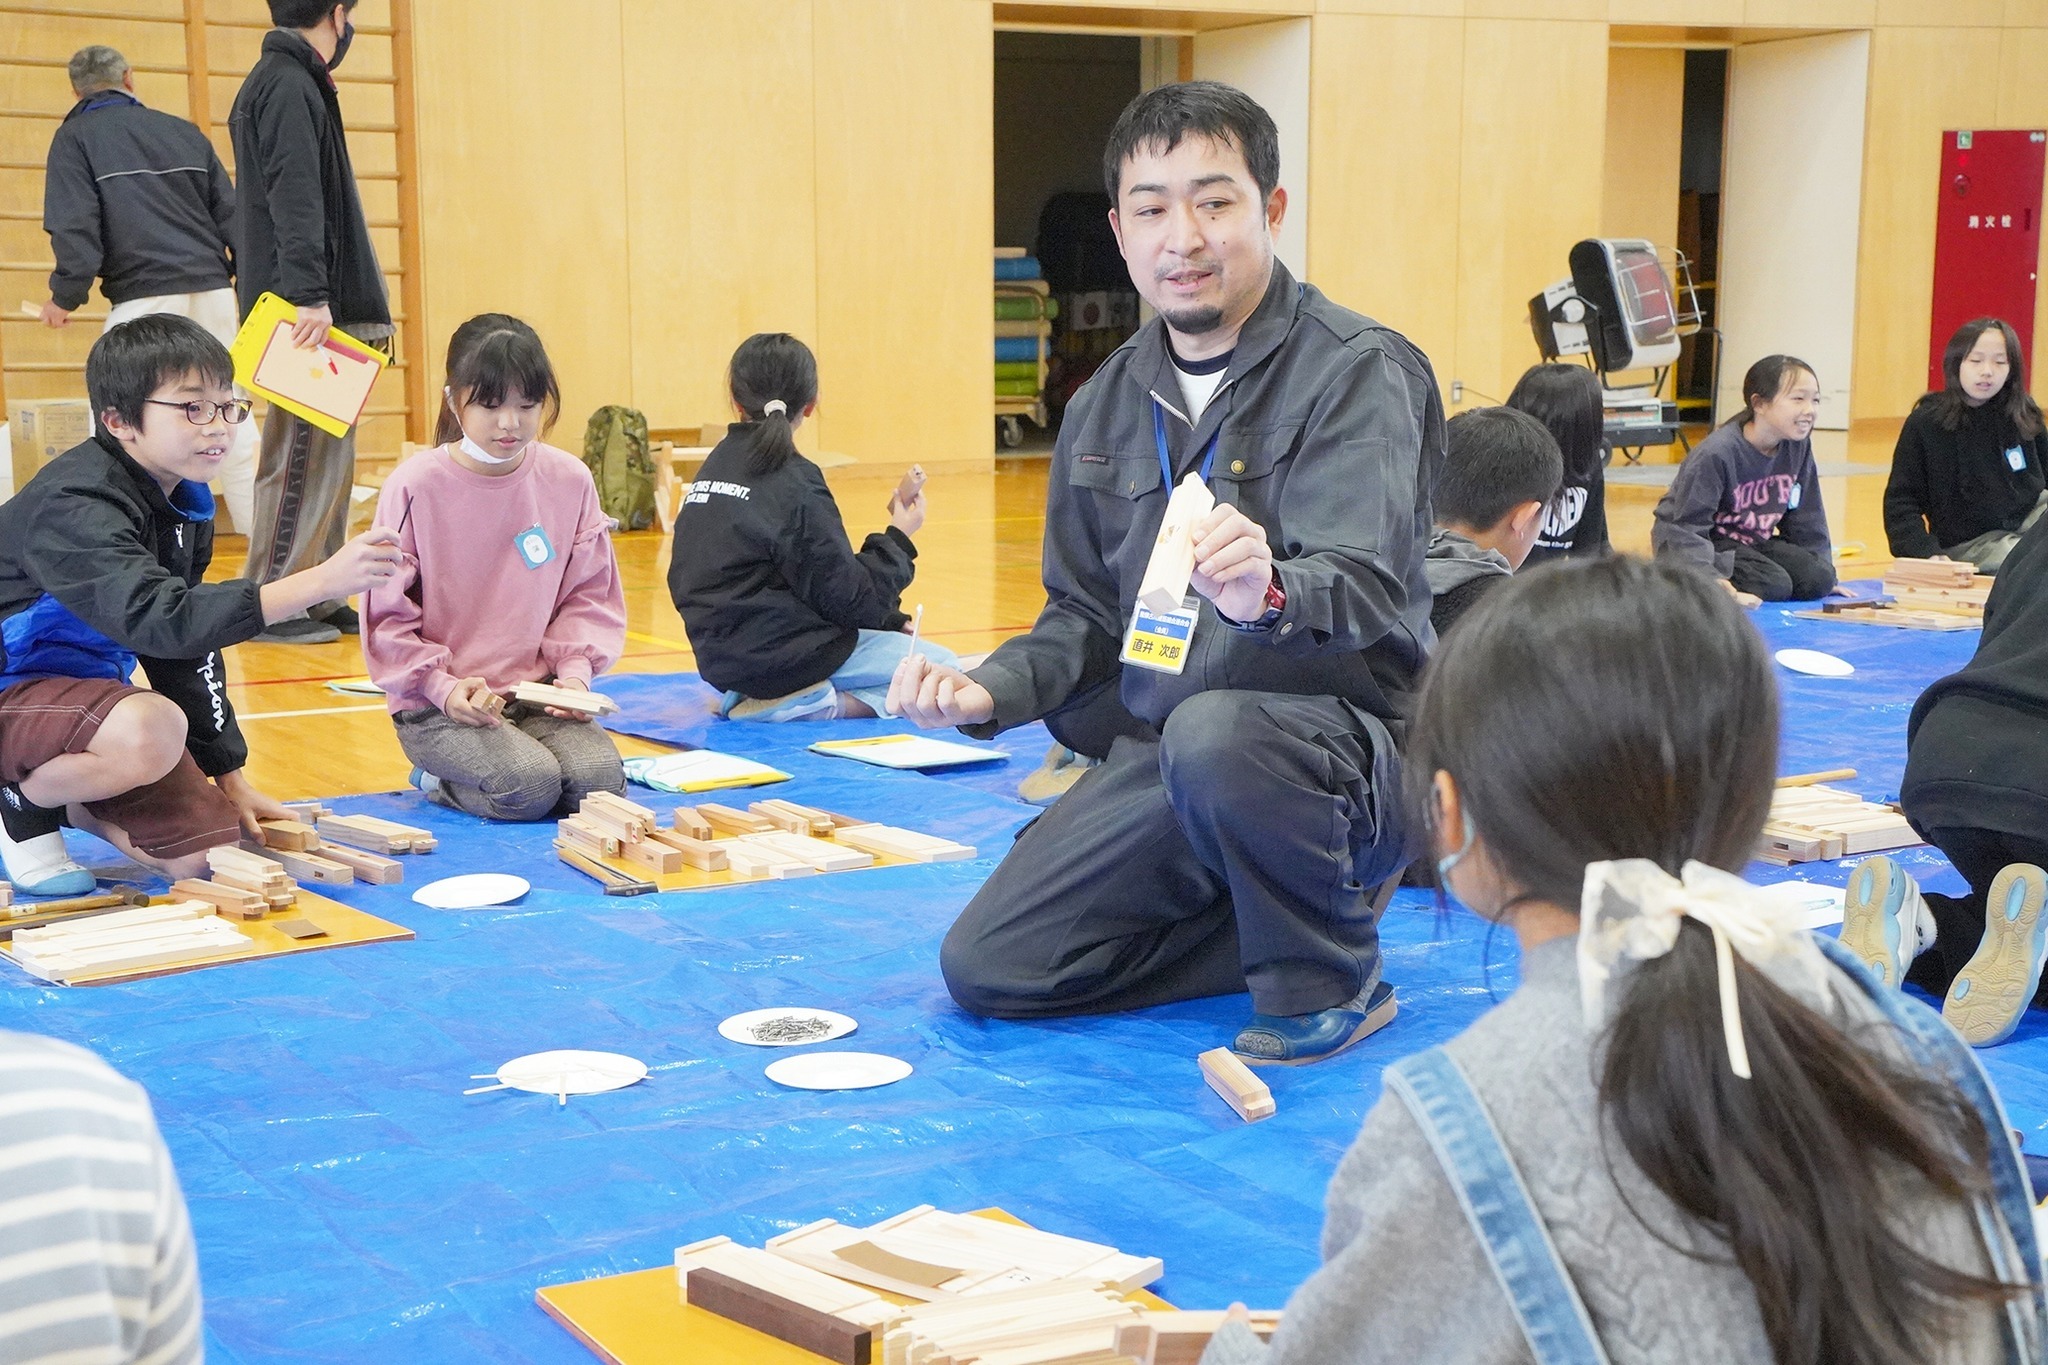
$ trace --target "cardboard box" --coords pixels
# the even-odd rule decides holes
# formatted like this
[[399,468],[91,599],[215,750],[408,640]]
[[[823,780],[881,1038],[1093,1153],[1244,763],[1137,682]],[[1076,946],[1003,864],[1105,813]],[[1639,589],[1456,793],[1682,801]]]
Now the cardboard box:
[[19,491],[50,460],[90,438],[92,434],[89,402],[81,398],[28,400],[8,404],[14,490]]

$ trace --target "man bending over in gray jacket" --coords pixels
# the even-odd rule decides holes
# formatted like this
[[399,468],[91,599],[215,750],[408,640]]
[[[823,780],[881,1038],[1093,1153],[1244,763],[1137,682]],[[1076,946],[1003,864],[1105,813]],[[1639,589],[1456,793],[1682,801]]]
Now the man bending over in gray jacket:
[[[1432,528],[1430,492],[1445,447],[1442,408],[1429,362],[1398,334],[1328,301],[1275,260],[1273,240],[1285,213],[1276,130],[1265,110],[1230,86],[1195,81],[1144,93],[1122,113],[1104,154],[1113,223],[1135,286],[1160,315],[1107,360],[1066,411],[1049,483],[1043,566],[1048,601],[1035,625],[967,674],[911,656],[892,683],[890,708],[926,727],[952,725],[978,736],[1119,701],[1133,719],[1096,766],[1026,831],[947,936],[941,966],[954,999],[976,1014],[1018,1018],[1110,1012],[1250,989],[1254,1013],[1233,1044],[1248,1062],[1301,1063],[1333,1055],[1386,1024],[1396,1012],[1392,987],[1381,979],[1377,892],[1404,859],[1396,733],[1432,636],[1423,563]],[[1217,507],[1195,526],[1195,572],[1184,608],[1157,618],[1133,610],[1171,488],[1192,472],[1210,484]]]

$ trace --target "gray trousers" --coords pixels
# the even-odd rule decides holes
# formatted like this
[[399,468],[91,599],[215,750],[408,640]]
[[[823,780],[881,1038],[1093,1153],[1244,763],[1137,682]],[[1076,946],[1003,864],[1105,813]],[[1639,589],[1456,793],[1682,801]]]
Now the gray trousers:
[[[245,576],[261,585],[319,565],[337,552],[346,538],[355,461],[354,434],[336,438],[300,417],[273,405],[264,421],[255,486],[255,522],[249,529],[249,550]],[[308,614],[321,618],[346,605],[345,600],[317,603]]]
[[1118,735],[1106,757],[1029,827],[947,933],[940,964],[953,999],[977,1015],[1018,1018],[1113,1012],[1249,989],[1259,1012],[1293,1016],[1342,1005],[1376,984],[1382,972],[1373,891],[1404,865],[1398,752],[1381,720],[1339,698],[1212,690],[1180,703],[1157,738]]
[[1955,546],[1946,548],[1944,552],[1951,559],[1967,561],[1981,572],[1995,575],[2023,535],[2034,528],[2048,510],[2048,490],[2044,490],[2017,531],[1994,531],[1973,538]]
[[623,794],[626,784],[622,761],[608,733],[596,723],[552,717],[542,711],[511,703],[498,727],[467,727],[431,707],[400,712],[393,718],[399,744],[413,764],[442,780],[440,790],[432,795],[440,803],[481,817],[509,821],[534,821],[572,813],[592,791]]

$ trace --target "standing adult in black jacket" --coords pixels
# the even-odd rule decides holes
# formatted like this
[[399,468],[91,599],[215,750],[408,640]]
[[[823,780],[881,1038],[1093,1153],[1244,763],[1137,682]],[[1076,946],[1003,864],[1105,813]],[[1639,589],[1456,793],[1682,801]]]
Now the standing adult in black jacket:
[[1944,353],[1945,388],[1921,399],[1902,428],[1883,502],[1889,547],[1894,556],[1966,560],[1985,573],[1996,574],[2024,532],[2040,520],[2048,506],[2048,492],[2044,492],[2044,458],[2048,452],[2042,411],[2027,390],[2024,361],[2016,331],[2002,320],[1986,317],[1966,322],[1953,336]]
[[[87,300],[96,276],[111,307],[104,322],[106,329],[151,313],[173,313],[193,319],[225,344],[231,344],[240,323],[228,250],[236,202],[232,184],[207,136],[187,120],[146,108],[135,94],[133,71],[121,52],[96,44],[75,52],[67,67],[77,102],[59,127],[46,157],[44,224],[56,262],[41,317],[47,326],[62,327]],[[256,428],[248,422],[236,428],[219,478],[237,529],[246,532],[252,521]]]
[[[1393,988],[1383,980],[1375,893],[1405,861],[1396,734],[1432,636],[1424,556],[1432,531],[1431,489],[1444,454],[1444,418],[1428,361],[1401,336],[1295,281],[1273,252],[1286,205],[1272,118],[1239,90],[1206,81],[1147,91],[1123,111],[1105,150],[1104,171],[1131,280],[1160,315],[1109,358],[1066,408],[1049,482],[1043,572],[1048,601],[1035,624],[968,674],[907,659],[889,695],[893,708],[919,722],[988,734],[1090,702],[1109,683],[1147,733],[1127,734],[1023,835],[947,936],[940,963],[955,1001],[980,1014],[1022,1018],[1119,1010],[1249,989],[1255,1013],[1232,1046],[1249,1061],[1300,1063],[1335,1055],[1394,1017]],[[1193,592],[1176,612],[1133,614],[1171,489],[1192,474],[1210,484],[1218,506],[1195,526]]]
[[[393,331],[385,288],[354,179],[332,70],[342,62],[355,33],[347,17],[356,0],[268,0],[277,29],[264,36],[261,57],[237,94],[229,120],[240,180],[235,240],[240,304],[245,318],[261,293],[275,293],[300,309],[295,343],[317,346],[331,325],[387,350]],[[354,471],[354,434],[335,436],[275,407],[265,421],[246,574],[257,583],[269,583],[330,558],[344,540]],[[316,644],[358,630],[357,613],[343,600],[316,604],[308,615],[270,625],[259,640]]]
[[[735,352],[727,375],[732,402],[742,418],[708,455],[677,514],[668,584],[704,679],[726,693],[720,713],[737,720],[774,721],[871,717],[882,713],[892,673],[911,645],[899,598],[914,574],[914,535],[922,525],[926,504],[921,490],[906,507],[891,495],[888,526],[853,551],[839,509],[818,467],[796,451],[793,433],[814,410],[819,388],[815,358],[804,343],[786,333],[750,336]],[[927,641],[922,647],[942,663],[957,662],[951,651]]]
[[1908,759],[1900,790],[1901,806],[1916,830],[1943,852],[1971,887],[1965,898],[1922,893],[1894,859],[1865,859],[1851,879],[1842,939],[1892,982],[1903,978],[1944,997],[1943,1014],[1972,1045],[1986,1046],[2009,1036],[2029,1004],[2048,1006],[2040,987],[2048,945],[2048,720],[2048,522],[2037,522],[2007,558],[1989,597],[1980,645],[1968,665],[1931,685],[1916,702],[1908,722]]

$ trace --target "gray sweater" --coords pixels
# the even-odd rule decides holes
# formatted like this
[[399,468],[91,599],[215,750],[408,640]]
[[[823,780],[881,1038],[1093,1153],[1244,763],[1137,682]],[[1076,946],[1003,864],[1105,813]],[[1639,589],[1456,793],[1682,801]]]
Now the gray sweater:
[[[1717,1252],[1718,1239],[1685,1221],[1614,1144],[1612,1177],[1597,1136],[1593,1041],[1582,1021],[1573,939],[1545,943],[1524,958],[1521,988],[1446,1046],[1494,1117],[1614,1365],[1706,1365],[1771,1359],[1749,1281]],[[1372,1362],[1520,1365],[1532,1359],[1509,1304],[1436,1159],[1402,1101],[1383,1093],[1332,1180],[1327,1199],[1322,1268],[1293,1296],[1269,1348],[1235,1323],[1217,1335],[1202,1358],[1203,1365],[1360,1365]],[[1967,1210],[1929,1201],[1902,1214],[1902,1224],[1926,1229],[1923,1248],[1947,1263],[1989,1272]],[[1979,1310],[1968,1321],[1941,1365],[2002,1360],[1995,1314]],[[1879,1018],[1855,985],[1841,980],[1835,993],[1856,1023]],[[1694,1260],[1659,1239],[1629,1208],[1640,1210],[1671,1241],[1715,1259]]]

